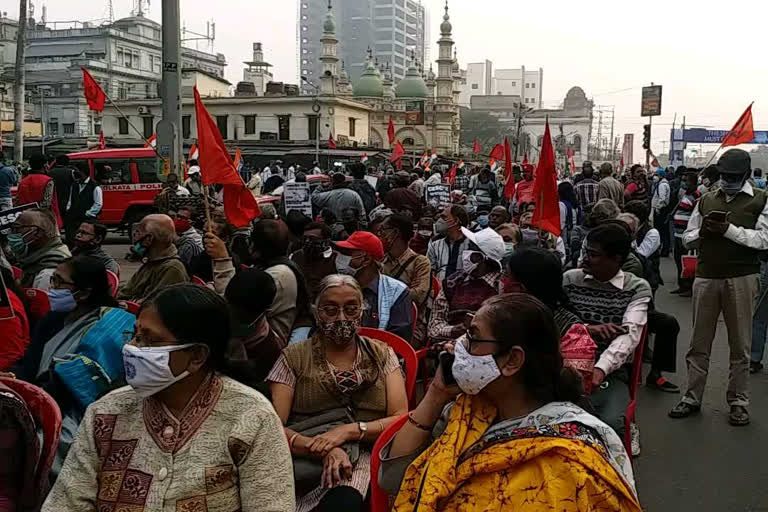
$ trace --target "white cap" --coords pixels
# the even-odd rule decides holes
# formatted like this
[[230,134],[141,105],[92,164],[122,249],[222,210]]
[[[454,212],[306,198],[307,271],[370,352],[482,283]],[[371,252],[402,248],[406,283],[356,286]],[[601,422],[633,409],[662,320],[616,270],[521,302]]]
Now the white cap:
[[198,174],[200,173],[200,169],[199,166],[192,166],[188,169],[187,174],[187,175]]
[[497,262],[501,262],[505,255],[505,247],[503,239],[496,231],[491,228],[486,228],[476,233],[472,232],[466,228],[462,227],[462,232],[466,238],[473,242],[486,257]]

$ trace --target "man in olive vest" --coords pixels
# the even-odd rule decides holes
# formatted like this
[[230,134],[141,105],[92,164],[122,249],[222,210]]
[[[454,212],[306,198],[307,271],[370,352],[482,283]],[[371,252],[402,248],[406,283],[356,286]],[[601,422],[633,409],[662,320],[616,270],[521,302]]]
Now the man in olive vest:
[[747,179],[751,176],[751,158],[744,150],[731,149],[722,156],[717,165],[720,172],[720,184],[701,197],[693,212],[683,235],[683,242],[687,248],[697,248],[699,252],[698,266],[693,287],[694,324],[690,347],[686,357],[688,373],[688,389],[682,400],[669,414],[672,418],[683,418],[699,412],[708,373],[711,349],[719,316],[722,311],[727,330],[730,353],[729,383],[726,396],[730,409],[729,422],[733,425],[747,425],[750,420],[747,408],[749,404],[748,383],[753,309],[759,289],[759,251],[768,250],[768,211],[765,192],[752,186]]

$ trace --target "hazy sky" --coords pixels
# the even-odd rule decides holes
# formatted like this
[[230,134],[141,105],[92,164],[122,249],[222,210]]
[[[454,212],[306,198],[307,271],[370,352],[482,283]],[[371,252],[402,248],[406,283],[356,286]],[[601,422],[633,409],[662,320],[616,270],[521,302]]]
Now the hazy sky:
[[[685,114],[688,124],[728,130],[750,102],[754,101],[755,129],[768,128],[768,66],[765,59],[765,24],[768,17],[768,3],[763,0],[743,0],[737,9],[729,10],[722,1],[700,0],[647,0],[638,3],[601,0],[571,1],[450,0],[450,12],[460,64],[490,59],[496,68],[524,66],[544,69],[543,97],[545,107],[559,105],[570,86],[581,86],[597,105],[616,105],[616,135],[635,132],[637,161],[644,118],[640,118],[640,88],[653,82],[663,85],[663,115],[654,119],[654,151],[661,154],[663,141],[669,141],[669,131],[676,112],[679,124]],[[234,83],[242,79],[242,61],[250,59],[252,41],[264,43],[266,60],[274,64],[275,79],[295,83],[297,76],[296,39],[297,0],[181,0],[182,18],[189,29],[204,33],[206,20],[214,20],[217,24],[215,50],[225,54],[229,63],[225,76]],[[48,20],[93,20],[106,17],[107,0],[76,1],[55,0],[47,2]],[[423,0],[431,15],[432,55],[437,56],[437,42],[444,1]],[[116,19],[128,15],[134,0],[113,0]],[[17,0],[0,0],[0,9],[15,18],[19,11]],[[149,16],[160,22],[160,0],[153,0]]]

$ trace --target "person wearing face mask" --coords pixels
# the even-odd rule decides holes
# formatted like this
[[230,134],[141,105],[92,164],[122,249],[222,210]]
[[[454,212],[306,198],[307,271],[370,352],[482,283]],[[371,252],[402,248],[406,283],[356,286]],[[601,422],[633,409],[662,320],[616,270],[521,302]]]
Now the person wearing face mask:
[[690,348],[686,356],[688,372],[688,386],[683,400],[669,413],[672,418],[683,418],[699,412],[708,374],[711,348],[721,311],[727,328],[730,352],[729,383],[726,398],[730,407],[729,422],[735,426],[747,425],[750,421],[748,383],[753,312],[759,290],[760,252],[768,249],[768,209],[765,192],[754,187],[747,181],[752,171],[750,154],[740,149],[730,149],[721,156],[717,164],[720,174],[720,186],[703,195],[695,206],[683,236],[685,247],[699,249],[698,262],[693,289],[694,322]]
[[428,337],[433,340],[452,340],[464,333],[468,316],[477,311],[485,300],[501,293],[501,261],[505,255],[505,247],[502,237],[492,229],[488,228],[477,233],[473,233],[462,227],[463,233],[470,243],[462,254],[462,269],[442,281],[441,289],[436,299],[428,328]]
[[192,219],[194,215],[192,208],[188,207],[180,207],[173,217],[174,228],[177,238],[175,242],[178,252],[179,259],[189,268],[193,258],[204,252],[202,237],[200,233],[192,224]]
[[107,227],[92,220],[86,220],[81,223],[75,234],[75,243],[72,252],[73,256],[86,256],[98,260],[109,270],[119,276],[120,274],[120,267],[116,260],[110,255],[105,252],[101,245],[106,237],[107,233]]
[[67,243],[70,247],[74,246],[76,234],[81,222],[87,219],[96,219],[101,211],[103,204],[103,196],[102,189],[90,178],[87,163],[82,163],[73,169],[72,174],[73,182],[64,213],[64,226]]
[[700,194],[702,195],[712,190],[719,185],[720,179],[720,173],[719,168],[715,165],[710,165],[701,171],[700,178],[700,184],[697,189]]
[[543,510],[596,510],[602,507],[613,511],[640,512],[632,467],[619,437],[604,423],[575,404],[582,392],[580,377],[572,370],[564,367],[556,325],[550,310],[533,296],[520,292],[489,298],[472,318],[471,324],[453,348],[454,356],[450,372],[458,385],[445,385],[445,368],[440,367],[423,400],[408,416],[408,420],[381,452],[382,462],[380,484],[386,492],[397,493],[393,511],[431,510],[437,512],[480,512],[490,510],[512,510],[520,512],[539,512]]
[[346,241],[334,243],[337,252],[335,262],[337,273],[354,277],[360,285],[366,305],[361,321],[363,327],[372,327],[391,332],[406,340],[411,340],[413,335],[413,315],[411,294],[406,284],[381,272],[384,255],[384,248],[381,240],[371,233],[357,230]]
[[314,303],[313,311],[318,328],[311,338],[285,348],[268,377],[274,408],[285,426],[285,433],[294,461],[294,470],[298,511],[336,512],[341,511],[362,511],[370,480],[370,450],[373,443],[389,424],[408,410],[405,384],[396,355],[385,343],[357,335],[364,308],[363,293],[357,281],[350,276],[333,275],[324,279]]
[[489,167],[485,167],[479,173],[472,187],[470,192],[474,197],[478,208],[484,207],[486,212],[486,217],[488,212],[498,201],[498,192],[494,176]]
[[22,275],[20,282],[22,286],[48,290],[51,276],[59,263],[71,257],[71,253],[65,244],[60,239],[54,218],[50,210],[34,208],[25,211],[18,217],[11,226],[11,232],[8,236],[8,247],[14,259],[16,265],[22,269]]
[[409,248],[418,254],[427,255],[428,247],[434,235],[434,230],[433,228],[434,220],[432,216],[426,216],[419,219],[413,237],[408,244]]
[[432,287],[431,264],[426,256],[420,255],[408,247],[408,242],[413,236],[413,225],[408,218],[398,215],[394,215],[387,218],[382,225],[379,235],[384,247],[385,255],[382,265],[382,273],[404,282],[409,287],[411,300],[417,305],[418,313],[416,328],[411,341],[414,346],[422,346],[426,331],[426,314],[429,307],[429,300]]
[[303,233],[301,248],[291,254],[290,258],[301,271],[305,278],[310,296],[310,301],[314,300],[319,289],[320,283],[325,277],[336,273],[335,258],[331,245],[331,230],[325,223],[313,222],[306,226]]
[[262,270],[254,269],[246,269],[236,274],[228,285],[224,295],[231,313],[232,329],[226,355],[226,374],[244,384],[268,394],[265,379],[285,346],[284,342],[267,321],[266,312],[272,303],[277,291],[275,283],[271,276]]
[[22,205],[32,203],[37,203],[39,208],[49,210],[54,217],[57,228],[61,229],[63,225],[62,217],[56,188],[54,180],[45,173],[46,160],[44,156],[40,154],[30,155],[29,162],[30,169],[28,174],[22,178],[19,183],[15,201],[16,205]]
[[499,205],[494,207],[490,212],[488,216],[488,227],[494,229],[498,229],[498,227],[510,221],[511,219],[509,214],[505,207]]
[[480,206],[477,214],[476,223],[474,224],[473,231],[477,232],[489,227],[489,208]]
[[496,232],[503,238],[505,249],[504,258],[501,263],[506,264],[506,260],[515,252],[517,246],[523,242],[521,229],[515,224],[511,223],[506,223],[497,227]]
[[[295,511],[294,487],[287,443],[278,418],[267,398],[219,372],[225,367],[225,354],[230,335],[229,314],[225,301],[207,288],[190,284],[182,284],[158,290],[142,304],[135,326],[126,330],[122,358],[127,385],[116,390],[89,406],[82,421],[79,434],[42,509],[47,512],[79,509],[85,503],[111,504],[149,510],[162,510],[189,507],[221,512],[233,510],[282,512]],[[104,460],[123,461],[116,467],[105,465]],[[122,486],[110,479],[117,475]],[[127,492],[126,484],[137,492]]]
[[534,202],[536,198],[534,196],[533,189],[534,167],[530,164],[523,164],[522,179],[515,187],[515,192],[513,196],[513,204],[516,208],[520,205],[526,203]]
[[469,223],[469,218],[466,210],[461,205],[448,205],[443,209],[433,227],[435,236],[439,237],[430,242],[427,251],[427,255],[437,279],[441,281],[462,269],[462,254],[467,248],[469,241],[465,236],[463,230]]
[[140,223],[135,235],[134,243],[131,250],[144,261],[141,266],[128,282],[120,287],[117,298],[124,300],[141,301],[157,289],[170,285],[190,281],[185,265],[179,258],[177,249],[174,243],[176,236],[174,222],[169,216],[161,214],[152,214],[145,217]]

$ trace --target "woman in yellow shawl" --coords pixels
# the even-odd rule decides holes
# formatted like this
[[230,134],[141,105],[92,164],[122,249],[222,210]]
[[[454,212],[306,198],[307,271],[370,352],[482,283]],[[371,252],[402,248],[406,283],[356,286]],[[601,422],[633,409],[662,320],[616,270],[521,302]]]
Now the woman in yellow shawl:
[[395,512],[484,512],[493,511],[536,512],[609,511],[640,512],[630,461],[617,435],[605,424],[574,404],[581,394],[580,378],[570,370],[564,370],[559,348],[559,337],[551,311],[533,296],[515,293],[489,298],[474,317],[466,335],[455,343],[455,358],[450,373],[459,387],[445,385],[441,368],[423,400],[391,443],[382,450],[381,485],[394,494],[399,486],[394,508]]

